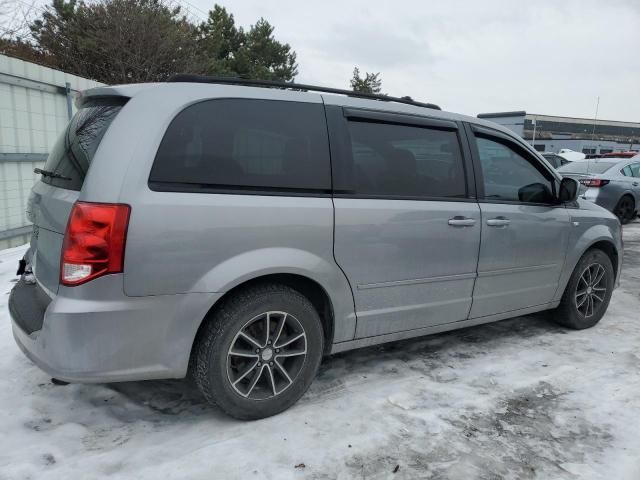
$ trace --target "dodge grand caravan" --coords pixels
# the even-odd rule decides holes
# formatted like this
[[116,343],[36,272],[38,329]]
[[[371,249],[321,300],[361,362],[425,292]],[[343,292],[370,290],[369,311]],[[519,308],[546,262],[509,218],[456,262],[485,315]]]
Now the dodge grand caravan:
[[325,354],[475,325],[545,310],[563,325],[580,330],[597,324],[607,308],[623,262],[619,220],[602,208],[576,198],[577,182],[561,178],[547,162],[517,135],[493,123],[442,111],[437,106],[400,99],[298,85],[183,76],[166,83],[102,87],[86,91],[77,101],[78,110],[52,151],[30,196],[28,212],[35,229],[9,301],[15,339],[27,357],[55,378],[70,382],[108,382],[192,376],[205,397],[232,416],[250,420],[279,413],[295,403],[310,385]]

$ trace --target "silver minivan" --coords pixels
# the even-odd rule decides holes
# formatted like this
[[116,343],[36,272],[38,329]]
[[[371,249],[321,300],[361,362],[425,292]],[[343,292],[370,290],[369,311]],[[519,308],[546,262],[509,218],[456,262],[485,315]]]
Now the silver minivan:
[[31,194],[28,212],[34,228],[30,247],[19,268],[21,277],[8,300],[15,339],[28,358],[59,381],[102,382],[192,377],[206,398],[236,418],[254,419],[276,414],[294,404],[309,387],[324,355],[549,310],[557,321],[576,330],[593,326],[603,317],[620,273],[622,258],[621,225],[615,216],[595,204],[577,199],[577,181],[561,178],[537,152],[510,131],[490,122],[442,111],[436,106],[402,99],[294,84],[184,76],[165,83],[102,87],[84,92],[77,100],[78,111],[54,147]]

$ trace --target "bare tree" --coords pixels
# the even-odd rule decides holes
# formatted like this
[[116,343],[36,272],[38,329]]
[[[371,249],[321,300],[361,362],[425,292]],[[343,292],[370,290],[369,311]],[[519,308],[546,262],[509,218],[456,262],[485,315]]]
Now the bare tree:
[[6,39],[23,40],[30,36],[29,24],[32,20],[36,12],[35,0],[28,1],[24,0],[0,0],[0,38]]

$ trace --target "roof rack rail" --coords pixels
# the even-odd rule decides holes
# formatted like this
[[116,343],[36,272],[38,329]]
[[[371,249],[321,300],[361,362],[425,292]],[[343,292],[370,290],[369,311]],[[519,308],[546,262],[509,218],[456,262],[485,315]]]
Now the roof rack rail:
[[209,83],[263,87],[272,88],[288,89],[329,93],[346,95],[352,97],[375,100],[388,101],[439,110],[441,110],[440,106],[430,103],[425,103],[414,101],[408,97],[401,98],[392,96],[368,93],[311,85],[267,80],[248,79],[237,77],[223,77],[188,74],[176,74],[165,80],[168,82],[174,82]]

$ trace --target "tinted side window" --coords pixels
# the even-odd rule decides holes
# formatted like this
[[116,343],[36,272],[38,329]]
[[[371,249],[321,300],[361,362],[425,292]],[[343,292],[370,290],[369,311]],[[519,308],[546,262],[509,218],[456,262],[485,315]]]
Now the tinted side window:
[[352,192],[356,194],[407,197],[466,197],[466,185],[460,149],[456,132],[420,127],[361,121],[348,121],[348,126],[351,142],[352,163],[350,171]]
[[633,177],[639,178],[640,176],[640,163],[635,163],[630,165],[631,172]]
[[484,182],[485,198],[506,201],[512,201],[532,203],[554,203],[552,181],[546,177],[534,165],[535,159],[530,161],[515,149],[504,143],[477,135],[476,139],[483,176]]
[[627,165],[620,171],[624,176],[632,177],[633,176],[631,168],[631,166]]
[[58,176],[42,176],[42,181],[53,186],[73,190],[80,191],[91,162],[100,143],[106,131],[126,101],[122,99],[106,99],[87,102],[82,108],[78,110],[58,139],[48,157],[43,170],[52,172]]
[[185,187],[275,191],[330,191],[331,184],[327,133],[323,105],[282,101],[238,99],[218,99],[201,102],[188,107],[177,115],[170,124],[159,147],[149,180],[153,189],[162,190]]

